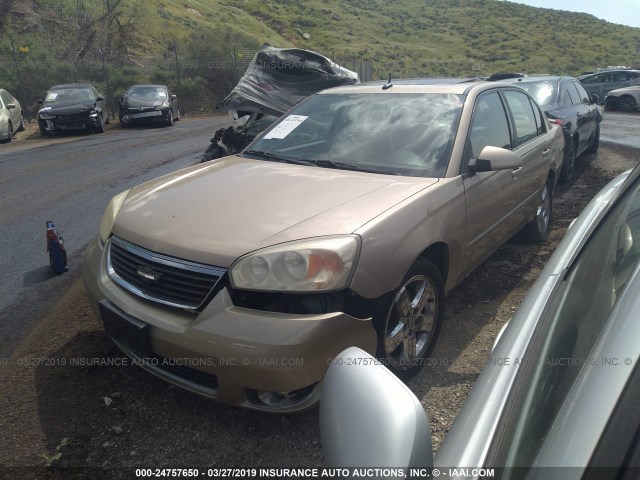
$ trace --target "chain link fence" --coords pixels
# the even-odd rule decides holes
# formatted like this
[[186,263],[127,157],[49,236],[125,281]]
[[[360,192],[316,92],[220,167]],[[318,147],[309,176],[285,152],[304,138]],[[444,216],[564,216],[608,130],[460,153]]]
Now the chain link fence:
[[[0,55],[0,88],[4,88],[20,101],[25,119],[34,119],[39,107],[38,100],[43,99],[46,91],[53,85],[71,83],[91,83],[105,96],[111,118],[117,118],[119,99],[130,86],[136,84],[166,84],[178,95],[182,115],[215,113],[215,105],[230,92],[244,73],[256,52],[251,49],[234,49],[204,57],[195,58],[181,55],[178,47],[173,45],[164,56],[139,57],[126,63],[100,59],[72,61],[56,61],[49,58],[38,58],[27,53],[19,53],[12,55]],[[370,63],[360,59],[345,57],[335,62],[358,73],[362,81],[372,80],[373,70]]]

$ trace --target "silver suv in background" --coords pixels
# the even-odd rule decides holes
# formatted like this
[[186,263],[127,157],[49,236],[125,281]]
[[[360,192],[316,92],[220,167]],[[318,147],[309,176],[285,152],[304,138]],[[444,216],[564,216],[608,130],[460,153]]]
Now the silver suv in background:
[[333,467],[421,467],[435,467],[447,477],[476,478],[491,469],[496,479],[636,479],[640,468],[640,364],[640,166],[614,179],[595,197],[571,227],[515,314],[499,333],[487,363],[433,460],[430,427],[423,407],[411,391],[376,360],[354,347],[337,356],[325,378],[320,410],[320,426],[326,463]]
[[598,95],[599,103],[604,103],[606,95],[612,90],[633,85],[636,80],[640,78],[640,70],[622,69],[620,70],[610,70],[588,75],[579,76],[578,79],[589,93]]

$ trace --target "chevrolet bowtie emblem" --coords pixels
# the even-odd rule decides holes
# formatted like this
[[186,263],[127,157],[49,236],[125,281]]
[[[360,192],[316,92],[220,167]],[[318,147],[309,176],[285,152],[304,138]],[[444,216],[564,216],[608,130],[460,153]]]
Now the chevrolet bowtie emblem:
[[154,282],[158,282],[162,276],[162,274],[156,272],[149,268],[141,266],[138,266],[136,273],[143,278]]

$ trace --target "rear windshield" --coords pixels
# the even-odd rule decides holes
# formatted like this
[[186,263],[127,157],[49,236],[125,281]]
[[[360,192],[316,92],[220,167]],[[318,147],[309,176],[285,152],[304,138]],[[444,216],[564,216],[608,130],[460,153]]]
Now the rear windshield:
[[539,81],[537,82],[518,82],[517,85],[527,91],[536,101],[540,106],[551,105],[556,103],[558,96],[558,81]]
[[325,94],[312,96],[294,108],[247,148],[246,154],[263,154],[262,158],[269,160],[301,160],[328,168],[343,168],[389,174],[429,177],[439,177],[444,176],[451,152],[465,96],[450,94],[407,94],[401,93],[365,94]]

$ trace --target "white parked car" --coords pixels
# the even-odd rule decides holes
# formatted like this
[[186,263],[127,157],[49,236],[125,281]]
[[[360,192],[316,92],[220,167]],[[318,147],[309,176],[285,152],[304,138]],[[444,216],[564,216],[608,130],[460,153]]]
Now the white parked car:
[[0,89],[0,141],[10,142],[13,138],[16,132],[24,130],[24,125],[20,103],[8,92],[6,90]]

